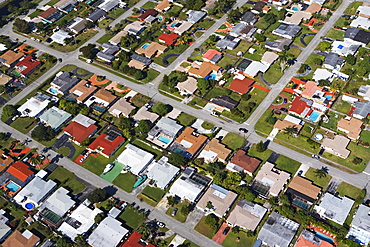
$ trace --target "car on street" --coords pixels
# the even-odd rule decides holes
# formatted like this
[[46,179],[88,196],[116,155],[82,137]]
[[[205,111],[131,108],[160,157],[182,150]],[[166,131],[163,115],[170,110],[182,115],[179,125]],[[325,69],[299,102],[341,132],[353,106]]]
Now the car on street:
[[220,113],[215,111],[213,111],[212,110],[211,115],[216,116],[220,116]]
[[178,210],[178,208],[174,208],[171,214],[171,216],[175,216]]
[[248,130],[245,128],[239,128],[239,131],[244,133],[248,133]]
[[320,158],[320,156],[318,155],[311,155],[313,156],[311,157],[319,160]]
[[165,223],[161,222],[157,222],[157,226],[161,228],[164,228],[166,226]]
[[223,235],[227,235],[228,231],[229,233],[230,227],[226,227],[222,233]]

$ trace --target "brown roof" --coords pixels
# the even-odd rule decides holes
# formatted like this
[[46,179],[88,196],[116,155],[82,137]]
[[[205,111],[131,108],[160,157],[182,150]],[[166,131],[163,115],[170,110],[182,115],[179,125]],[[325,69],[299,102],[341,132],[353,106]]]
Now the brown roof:
[[124,98],[122,98],[120,99],[110,107],[109,112],[113,114],[118,114],[116,113],[121,112],[124,116],[128,116],[135,107],[129,102]]
[[85,80],[82,80],[72,88],[68,91],[78,96],[77,99],[77,100],[82,102],[83,101],[93,93],[97,88],[98,87],[93,86]]
[[343,118],[338,122],[337,128],[341,130],[346,132],[348,137],[353,139],[357,139],[359,136],[362,130],[361,128],[363,124],[364,123],[360,120],[355,118],[351,118],[350,120]]
[[276,128],[280,130],[284,130],[285,128],[292,127],[296,128],[298,134],[299,131],[300,133],[300,131],[303,126],[304,125],[298,125],[284,119],[285,120],[277,120],[274,126],[274,128]]
[[310,13],[312,13],[310,14],[318,12],[320,11],[322,6],[320,5],[322,4],[317,3],[313,3],[304,11]]
[[250,91],[251,87],[254,83],[254,80],[247,78],[242,79],[236,78],[234,78],[229,87],[230,90],[237,92],[237,93],[244,94]]
[[50,7],[52,8],[50,8],[38,15],[40,17],[46,19],[55,12],[58,11],[56,8]]
[[167,0],[163,0],[162,2],[158,3],[158,4],[154,9],[158,11],[158,12],[162,12],[166,9],[170,7],[171,7],[171,3]]
[[211,151],[217,154],[217,158],[221,160],[225,161],[232,151],[233,150],[228,149],[225,145],[219,142],[220,141],[214,138],[207,143],[203,150],[206,151]]
[[304,178],[299,176],[295,176],[292,180],[290,184],[289,183],[289,188],[290,188],[307,196],[311,198],[316,199],[321,190],[321,188],[316,186],[312,184],[312,182]]
[[266,162],[261,168],[257,175],[256,174],[255,180],[264,183],[262,184],[267,184],[270,186],[269,193],[273,196],[277,196],[279,193],[283,188],[285,184],[289,179],[290,178],[290,174],[284,171],[278,170],[280,169],[275,168],[274,164],[270,163],[271,162]]
[[1,171],[7,168],[10,164],[14,162],[14,158],[13,160],[10,156],[5,155],[3,150],[0,149],[0,171]]
[[141,70],[144,70],[142,69],[146,68],[146,64],[136,60],[132,59],[128,64],[128,66]]
[[238,166],[251,173],[252,173],[257,169],[261,162],[259,159],[252,157],[247,155],[245,151],[241,150],[238,150],[230,161],[230,163],[231,163]]
[[114,96],[110,91],[103,89],[101,89],[96,92],[95,92],[94,96],[109,103],[113,102],[116,98],[116,96]]
[[193,155],[198,151],[205,142],[207,139],[207,137],[203,135],[194,136],[195,129],[190,127],[187,127],[176,140],[176,142],[181,144],[181,142],[185,141],[191,143],[192,145],[185,151]]
[[4,85],[9,82],[9,81],[13,78],[5,74],[0,74],[0,85]]
[[11,50],[9,50],[2,55],[0,57],[1,58],[5,60],[4,64],[7,64],[9,66],[16,62],[22,57],[24,56],[24,53],[20,52],[18,53]]
[[220,66],[218,66],[209,62],[203,62],[199,69],[195,68],[190,68],[188,72],[190,73],[188,74],[192,74],[197,76],[203,78],[210,74],[213,71],[218,71],[220,68]]
[[41,239],[27,230],[22,233],[17,230],[11,234],[4,242],[2,245],[4,247],[32,247],[36,245],[40,240]]
[[227,219],[227,223],[228,222],[234,226],[238,226],[248,230],[254,231],[255,230],[265,214],[267,210],[263,210],[263,208],[257,204],[243,200],[239,202],[238,202],[235,207],[232,211]]
[[347,149],[348,144],[350,143],[350,139],[342,135],[335,135],[335,137],[334,138],[330,138],[327,136],[325,136],[324,141],[323,139],[322,145],[325,149],[325,151],[330,153],[334,154],[343,158],[347,158],[349,155],[351,151]]
[[162,45],[156,42],[152,42],[145,48],[141,47],[136,50],[136,53],[140,54],[144,54],[146,57],[151,58],[154,56],[158,56],[159,55],[167,50],[167,46]]

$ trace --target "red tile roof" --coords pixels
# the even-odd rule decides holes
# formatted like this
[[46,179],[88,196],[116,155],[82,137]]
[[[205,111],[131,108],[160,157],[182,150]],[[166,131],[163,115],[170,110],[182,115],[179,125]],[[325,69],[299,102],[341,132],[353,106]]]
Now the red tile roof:
[[153,17],[157,16],[158,12],[156,10],[152,9],[149,9],[147,10],[142,14],[138,17],[139,19],[144,20],[149,16],[153,16]]
[[39,17],[41,17],[45,19],[46,19],[55,12],[58,10],[55,8],[50,8],[48,9],[40,14],[39,13]]
[[160,42],[162,42],[166,45],[170,45],[174,44],[179,36],[180,35],[178,35],[174,33],[169,34],[163,33],[165,34],[161,34],[158,38]]
[[252,173],[257,169],[261,162],[259,159],[252,157],[247,155],[245,151],[241,150],[238,150],[231,160],[230,162],[238,166],[251,173]]
[[289,110],[290,111],[296,113],[300,115],[306,108],[307,107],[309,107],[305,101],[299,100],[302,98],[300,97],[296,97],[293,101]]
[[297,242],[295,246],[296,247],[333,247],[333,245],[325,241],[321,241],[320,244],[321,245],[316,245],[316,244],[306,239],[301,236],[300,237]]
[[244,78],[243,80],[237,79],[233,79],[229,87],[229,89],[238,93],[243,94],[248,93],[251,88],[251,87],[254,83],[254,81],[248,78]]
[[222,53],[214,49],[209,49],[202,57],[203,59],[207,59],[210,60],[216,55],[222,55]]
[[131,235],[127,240],[122,246],[123,247],[155,247],[155,246],[149,243],[145,243],[145,242],[141,240],[142,235],[136,231],[131,234]]
[[92,124],[87,127],[84,126],[78,123],[73,121],[64,129],[64,133],[65,132],[72,136],[76,142],[80,143],[85,139],[87,138],[97,130],[97,126]]
[[[42,63],[41,62],[37,60],[33,59],[33,57],[31,56],[27,56],[22,60],[20,61],[14,66],[19,68],[16,69],[23,75],[26,76],[38,66]],[[21,68],[23,67],[24,65],[24,68]],[[20,67],[21,65],[22,67]]]
[[104,133],[100,135],[88,146],[88,149],[93,150],[97,149],[99,147],[103,149],[102,153],[108,156],[110,156],[116,149],[118,147],[125,141],[125,138],[121,136],[117,136],[113,141],[108,140],[108,135],[105,133]]
[[34,172],[30,170],[30,167],[24,163],[20,161],[17,161],[17,162],[10,166],[7,170],[7,172],[17,178],[23,182],[27,180],[30,176],[34,174]]

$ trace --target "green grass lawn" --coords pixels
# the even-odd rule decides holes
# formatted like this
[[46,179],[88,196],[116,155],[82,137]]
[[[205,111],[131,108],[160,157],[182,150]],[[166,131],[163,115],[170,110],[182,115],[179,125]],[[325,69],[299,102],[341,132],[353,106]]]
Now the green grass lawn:
[[32,14],[28,15],[28,16],[32,18],[36,17],[43,12],[44,12],[44,11],[40,9],[36,9]]
[[227,53],[232,55],[236,56],[239,51],[241,51],[243,54],[248,51],[248,50],[252,45],[246,42],[242,41],[241,41],[237,47],[233,50],[227,50]]
[[266,120],[268,118],[271,116],[272,116],[273,113],[271,109],[267,109],[264,113],[258,120],[258,121],[255,126],[255,130],[258,131],[259,131],[268,135],[273,129],[273,125],[268,123]]
[[199,247],[199,246],[188,240],[185,240],[182,245],[178,245],[180,246],[187,247]]
[[131,100],[132,104],[133,104],[137,107],[141,107],[143,106],[151,100],[148,96],[138,93],[138,95],[137,93],[134,97],[133,96]]
[[113,184],[129,193],[132,192],[133,186],[134,185],[136,181],[136,177],[133,174],[129,173],[122,173],[118,175],[113,182]]
[[10,126],[16,129],[24,134],[26,134],[36,125],[37,121],[36,119],[29,117],[23,117],[21,118],[17,118],[14,122],[10,124]]
[[210,130],[214,127],[216,127],[212,124],[207,122],[203,122],[201,126],[205,129],[208,130]]
[[140,80],[144,83],[148,83],[152,81],[158,76],[159,76],[160,73],[157,71],[153,69],[149,69],[147,72],[147,77],[142,80]]
[[[166,214],[169,215],[174,218],[178,221],[183,222],[185,222],[188,215],[186,215],[181,212],[181,208],[184,207],[189,207],[190,203],[188,201],[184,201],[182,202],[177,204],[173,207],[171,207],[167,209]],[[174,208],[178,208],[178,210],[174,217],[171,215]]]
[[39,238],[40,236],[41,241],[48,239],[52,236],[49,236],[54,232],[46,226],[41,223],[36,221],[32,224],[27,226],[26,229],[32,232],[39,233],[41,234],[36,234]]
[[333,108],[335,110],[341,112],[345,114],[348,114],[352,107],[351,104],[345,101],[341,100],[338,100],[334,103]]
[[94,30],[88,30],[78,35],[75,40],[76,40],[76,42],[72,41],[72,42],[64,46],[60,44],[53,42],[50,46],[60,50],[69,52],[75,50],[81,46],[87,41],[92,38],[92,37],[98,33],[98,31]]
[[119,218],[124,221],[125,225],[126,225],[134,230],[138,228],[144,221],[146,218],[143,213],[139,212],[131,207],[132,206],[127,206],[124,211],[120,214]]
[[208,19],[205,19],[201,20],[198,24],[197,22],[197,26],[205,29],[206,30],[210,28],[215,22],[215,21]]
[[76,149],[74,156],[70,159],[73,161],[81,154],[84,149],[85,151],[85,147],[78,146],[78,145],[72,142],[73,147],[74,145],[75,151]]
[[239,231],[239,233],[233,233],[230,231],[229,233],[222,244],[222,246],[227,247],[247,247],[253,246],[253,245],[256,240],[256,236],[250,237],[247,236],[246,232],[242,231]]
[[185,126],[189,126],[193,124],[196,120],[198,118],[195,118],[195,117],[188,114],[184,112],[182,112],[176,119],[181,125]]
[[330,29],[326,36],[326,37],[336,40],[343,40],[344,38],[344,31],[336,29],[332,28],[334,29]]
[[114,21],[111,19],[106,18],[104,19],[99,22],[98,23],[99,28],[104,29],[111,23]]
[[350,20],[346,20],[346,18],[344,17],[340,17],[334,25],[335,26],[343,27],[341,28],[348,26],[344,24],[346,24],[346,22],[350,22]]
[[314,71],[318,68],[322,66],[320,65],[315,64],[315,60],[316,58],[320,58],[323,62],[324,58],[324,57],[317,54],[311,54],[307,59],[305,63],[306,64],[310,66],[313,71]]
[[153,8],[157,6],[157,3],[149,1],[149,2],[146,3],[140,8],[145,9],[147,10],[148,9],[155,9]]
[[50,179],[59,181],[63,187],[65,187],[73,193],[71,194],[77,194],[83,191],[86,187],[86,185],[77,180],[75,174],[69,171],[63,167],[59,166],[47,177]]
[[283,130],[282,132],[280,132],[276,135],[276,139],[278,139],[285,142],[285,146],[287,146],[289,147],[290,145],[295,146],[308,151],[312,153],[317,153],[319,150],[319,145],[314,145],[308,142],[308,137],[301,135],[294,137],[285,133]]
[[[308,33],[313,33],[308,27],[304,25],[300,25],[300,27],[303,29],[300,31],[300,35],[298,35],[293,39],[293,43],[299,46],[304,48],[305,47],[302,43],[300,39],[301,35]],[[310,39],[309,41],[308,36],[306,40],[305,38],[305,42],[308,42],[307,44],[309,43]]]
[[206,217],[204,216],[195,227],[194,230],[195,230],[205,236],[211,239],[215,234],[217,231],[217,229],[213,230],[211,227],[206,224],[205,223],[205,219]]
[[109,16],[115,19],[122,15],[126,10],[122,8],[117,8],[109,12],[108,16]]
[[322,122],[321,126],[325,127],[326,128],[330,129],[334,131],[337,131],[337,127],[338,121],[344,117],[344,115],[342,115],[332,112],[330,112],[326,114],[329,116],[329,120],[328,123]]
[[235,151],[237,150],[244,144],[245,140],[244,138],[233,133],[229,133],[222,139],[222,143],[226,145],[229,148]]
[[63,156],[67,156],[70,152],[70,150],[66,147],[62,147],[58,149],[57,152]]
[[295,160],[294,160],[282,155],[280,155],[276,162],[276,167],[279,169],[283,170],[292,174],[293,175],[296,173],[299,168],[301,164],[301,163]]
[[229,56],[227,54],[223,56],[223,57],[218,64],[218,65],[222,67],[226,67],[226,65],[232,65],[239,59]]
[[279,62],[275,62],[263,75],[263,76],[265,79],[267,81],[272,84],[274,84],[278,82],[284,73],[283,71],[282,73]]
[[253,145],[252,145],[248,151],[248,155],[254,157],[258,158],[263,161],[261,162],[264,163],[269,158],[272,153],[273,152],[269,149],[268,149],[263,152],[258,152],[256,149],[256,144],[255,144]]
[[350,184],[343,182],[338,186],[337,191],[338,192],[340,196],[346,196],[355,200],[360,197],[364,198],[363,197],[364,195],[364,191]]
[[152,187],[148,185],[144,189],[138,197],[141,201],[142,200],[152,206],[156,206],[158,203],[162,198],[165,193],[165,191],[163,190],[158,188]]
[[102,37],[97,40],[97,43],[102,44],[107,42],[116,34],[113,34],[109,32],[107,32],[107,33],[102,36]]
[[359,140],[363,142],[367,142],[370,143],[370,131],[362,131],[360,135],[360,136]]
[[309,168],[307,172],[306,172],[304,176],[308,179],[312,181],[313,183],[314,184],[320,187],[324,190],[325,190],[331,179],[331,176],[327,174],[326,177],[321,178],[317,177],[314,171],[316,170],[313,168]]
[[203,107],[207,104],[207,101],[201,99],[196,97],[194,97],[193,100],[188,103],[188,105],[193,106],[198,105],[196,106]]
[[362,6],[363,2],[353,2],[353,4],[352,2],[344,12],[345,14],[354,15],[356,12],[358,7],[361,6]]

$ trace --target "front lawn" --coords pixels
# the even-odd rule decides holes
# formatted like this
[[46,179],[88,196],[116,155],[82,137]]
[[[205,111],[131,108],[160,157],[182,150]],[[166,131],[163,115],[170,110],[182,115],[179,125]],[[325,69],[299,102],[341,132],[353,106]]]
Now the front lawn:
[[121,173],[113,180],[113,184],[129,193],[132,192],[133,186],[134,185],[136,181],[136,177],[133,174],[129,173]]
[[297,161],[282,155],[280,155],[275,163],[276,164],[276,168],[283,170],[290,173],[290,174],[294,175],[300,167],[301,163]]
[[352,2],[344,12],[344,14],[353,15],[355,15],[358,7],[361,6],[362,6],[363,2],[353,2],[353,4]]
[[271,109],[267,109],[263,114],[258,120],[258,121],[255,126],[255,130],[263,133],[269,135],[273,129],[273,125],[267,122],[267,118],[268,119],[273,116],[273,113]]
[[206,217],[204,216],[195,227],[194,230],[195,230],[205,236],[211,239],[216,233],[218,228],[212,229],[211,228],[209,225],[205,224],[205,221]]
[[256,149],[256,144],[255,144],[251,146],[248,151],[248,155],[254,157],[259,158],[262,162],[263,164],[268,159],[273,152],[269,149],[268,149],[263,152],[258,152]]
[[14,122],[10,124],[10,126],[23,133],[23,134],[27,134],[32,128],[36,126],[37,120],[33,118],[29,117],[23,117],[21,118],[17,118]]
[[132,98],[131,100],[132,104],[136,106],[137,107],[141,107],[143,106],[151,100],[150,97],[147,96],[139,93],[137,94],[133,97]]
[[63,167],[59,166],[48,176],[49,179],[59,181],[63,187],[64,187],[71,191],[72,194],[77,194],[83,191],[86,187],[87,186],[76,179],[76,175]]
[[312,141],[307,137],[302,135],[298,135],[297,137],[292,136],[283,131],[281,131],[276,135],[276,139],[283,141],[284,143],[283,145],[288,147],[293,146],[294,146],[312,153],[318,153],[320,146],[319,144]]
[[80,47],[81,46],[87,41],[91,39],[92,37],[98,33],[98,31],[94,30],[88,30],[78,35],[73,41],[68,44],[64,46],[60,44],[53,42],[50,46],[60,50],[68,52],[73,51]]
[[313,182],[313,184],[314,184],[322,188],[322,190],[325,190],[331,179],[331,176],[327,174],[326,176],[321,178],[317,176],[316,177],[315,171],[316,169],[310,167],[305,174],[305,177]]
[[233,133],[229,133],[222,139],[222,143],[226,145],[229,148],[235,151],[237,150],[244,144],[245,140],[244,138]]
[[336,40],[343,40],[344,38],[344,31],[332,28],[333,29],[330,29],[326,36],[326,37]]
[[241,230],[240,229],[239,233],[234,233],[231,231],[230,231],[225,239],[222,244],[225,247],[238,247],[253,246],[253,245],[256,240],[256,236],[250,237],[247,236],[247,233]]
[[244,41],[241,41],[237,47],[233,50],[226,50],[227,53],[232,55],[236,56],[239,51],[240,51],[244,54],[252,45]]
[[165,193],[163,190],[158,188],[152,187],[148,185],[149,186],[146,186],[138,197],[141,200],[152,206],[156,206],[158,203],[162,198]]
[[367,131],[363,130],[360,135],[360,136],[359,140],[363,142],[366,142],[370,143],[370,131]]
[[97,40],[97,43],[102,44],[107,42],[114,36],[116,35],[109,32],[107,32],[107,33],[102,36],[102,37]]
[[57,152],[58,153],[62,155],[63,156],[67,156],[70,152],[70,150],[66,147],[62,147],[58,149]]
[[[174,218],[178,221],[183,222],[185,222],[188,215],[183,213],[181,209],[184,207],[189,207],[190,203],[188,201],[184,201],[182,202],[177,204],[173,207],[169,207],[166,212],[167,215],[169,215]],[[176,212],[175,216],[173,216],[171,215],[173,211],[174,208],[178,208],[177,212]]]
[[196,120],[197,118],[188,114],[184,112],[182,112],[176,119],[181,125],[185,126],[189,126],[193,124]]
[[272,84],[274,84],[278,82],[284,73],[284,72],[281,71],[281,68],[279,62],[275,62],[263,75],[264,79],[268,82]]
[[343,182],[338,186],[337,191],[341,197],[346,196],[352,199],[356,200],[359,198],[363,198],[365,193],[365,191],[352,185],[345,182]]
[[124,211],[120,214],[119,218],[123,221],[124,221],[125,225],[126,225],[134,230],[138,228],[144,221],[146,218],[144,214],[140,212],[139,212],[130,206],[127,206]]

